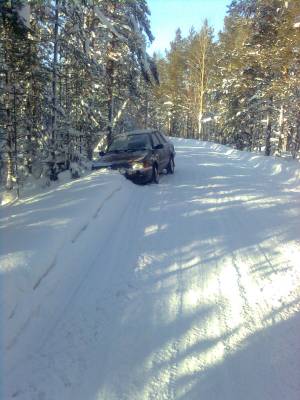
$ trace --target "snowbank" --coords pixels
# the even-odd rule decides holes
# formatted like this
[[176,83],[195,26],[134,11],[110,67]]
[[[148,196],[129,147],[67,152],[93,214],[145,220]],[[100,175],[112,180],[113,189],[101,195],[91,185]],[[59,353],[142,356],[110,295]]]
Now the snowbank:
[[252,167],[258,169],[259,173],[263,173],[267,176],[272,177],[278,177],[282,183],[286,184],[297,183],[300,179],[300,164],[297,160],[280,158],[275,156],[267,156],[251,152],[236,150],[224,145],[190,139],[172,138],[181,146],[185,143],[189,148],[192,144],[195,146],[205,148],[229,157],[234,160],[241,161],[248,165],[252,165]]

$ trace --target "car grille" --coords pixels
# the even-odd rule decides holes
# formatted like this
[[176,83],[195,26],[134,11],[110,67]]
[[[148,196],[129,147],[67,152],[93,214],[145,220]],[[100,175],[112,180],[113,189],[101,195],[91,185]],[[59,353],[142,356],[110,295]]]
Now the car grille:
[[115,163],[111,165],[111,169],[116,170],[122,168],[126,169],[130,168],[130,164],[127,162],[124,162],[120,163]]

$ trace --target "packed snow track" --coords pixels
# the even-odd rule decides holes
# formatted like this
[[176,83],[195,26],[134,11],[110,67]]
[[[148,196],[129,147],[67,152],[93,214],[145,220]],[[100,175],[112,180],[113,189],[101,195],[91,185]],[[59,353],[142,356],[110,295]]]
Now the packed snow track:
[[160,185],[136,186],[118,174],[98,171],[80,180],[3,208],[0,223],[6,238],[1,245],[0,264],[1,293],[5,293],[1,307],[1,367],[0,398],[23,400],[201,400],[300,400],[300,394],[300,287],[300,204],[299,169],[295,163],[232,150],[223,146],[194,141],[176,139],[175,144],[177,153],[175,175],[162,175]]

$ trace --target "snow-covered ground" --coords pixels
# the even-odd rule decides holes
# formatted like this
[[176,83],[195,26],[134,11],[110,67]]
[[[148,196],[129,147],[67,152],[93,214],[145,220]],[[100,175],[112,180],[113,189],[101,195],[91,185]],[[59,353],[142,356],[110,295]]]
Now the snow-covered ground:
[[300,170],[298,164],[237,151],[219,145],[176,139],[175,143],[177,154],[175,175],[163,175],[159,185],[135,186],[117,173],[95,172],[77,181],[62,184],[55,188],[1,208],[0,223],[1,236],[0,251],[1,326],[0,331],[0,399],[55,400],[59,399],[86,400],[202,399],[211,400],[300,400],[300,223]]

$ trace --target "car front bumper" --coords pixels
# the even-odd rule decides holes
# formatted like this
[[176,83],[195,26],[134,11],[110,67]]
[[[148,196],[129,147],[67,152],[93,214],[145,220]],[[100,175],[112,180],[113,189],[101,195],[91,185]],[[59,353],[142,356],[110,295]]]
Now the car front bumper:
[[146,168],[136,169],[126,169],[124,172],[120,171],[126,178],[131,180],[137,183],[144,183],[149,182],[152,178],[152,167],[144,167]]
[[105,169],[117,170],[128,179],[129,179],[137,183],[144,183],[149,182],[152,178],[152,168],[151,166],[138,169],[134,169],[127,166],[129,165],[102,163],[97,162],[99,163],[94,163],[92,166],[92,170]]

